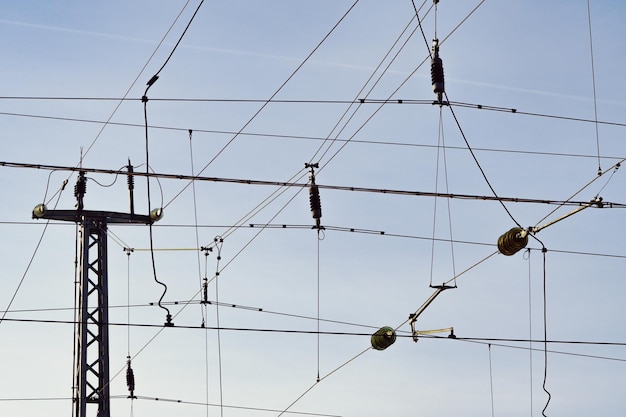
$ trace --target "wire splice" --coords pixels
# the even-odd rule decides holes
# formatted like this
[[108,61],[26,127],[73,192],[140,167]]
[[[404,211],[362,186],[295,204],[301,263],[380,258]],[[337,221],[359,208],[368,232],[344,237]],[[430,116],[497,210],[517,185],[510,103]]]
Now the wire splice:
[[310,163],[305,163],[305,167],[309,169],[310,173],[309,177],[310,179],[309,196],[311,213],[316,222],[316,227],[318,230],[321,229],[321,219],[322,215],[321,202],[319,193],[319,189],[315,182],[315,176],[314,169],[319,167],[319,163],[308,164]]
[[440,106],[443,105],[443,95],[445,92],[445,86],[443,64],[442,60],[439,56],[439,41],[436,37],[433,41],[433,48],[432,46],[433,55],[431,59],[431,76],[433,91],[437,96],[437,101]]

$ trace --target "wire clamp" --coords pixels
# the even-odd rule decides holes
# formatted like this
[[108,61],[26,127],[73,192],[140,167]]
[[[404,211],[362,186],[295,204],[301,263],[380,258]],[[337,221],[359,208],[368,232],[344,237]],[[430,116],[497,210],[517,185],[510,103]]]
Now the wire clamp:
[[456,339],[456,335],[454,333],[454,328],[450,327],[441,329],[427,330],[416,330],[414,324],[416,323],[412,320],[411,325],[412,338],[414,342],[418,342],[419,338],[419,335],[428,335],[438,333],[442,333],[449,332],[448,338]]

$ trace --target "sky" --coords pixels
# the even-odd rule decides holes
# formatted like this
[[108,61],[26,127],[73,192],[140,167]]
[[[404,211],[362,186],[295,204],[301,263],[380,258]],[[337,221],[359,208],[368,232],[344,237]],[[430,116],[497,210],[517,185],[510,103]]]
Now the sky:
[[[136,214],[162,207],[163,218],[152,226],[152,252],[148,226],[108,224],[111,416],[380,416],[624,416],[626,355],[625,292],[626,253],[622,244],[626,180],[623,173],[626,90],[625,3],[615,0],[566,1],[446,0],[437,3],[406,0],[227,1],[170,1],[50,2],[28,0],[0,2],[0,46],[3,56],[0,108],[1,247],[0,298],[0,416],[72,416],[76,256],[79,228],[75,223],[32,219],[32,207],[43,202],[50,209],[74,210],[76,174],[68,169],[82,165],[86,172],[85,210],[129,212],[126,166],[155,175],[135,178],[134,203]],[[439,39],[448,105],[438,106],[431,86],[429,53],[434,37]],[[497,252],[498,237],[515,226],[539,228],[526,247],[510,257]],[[307,163],[314,163],[322,210],[319,231],[309,209]],[[408,319],[444,283],[456,287],[442,292],[419,316],[414,326],[421,331],[454,328],[455,340],[447,331],[413,338]],[[396,329],[396,342],[383,351],[371,349],[370,335],[385,325]],[[138,399],[127,399],[126,356],[131,356]],[[202,279],[208,279],[207,304],[202,304]],[[604,203],[573,212],[598,196]],[[164,327],[167,307],[175,326]]]

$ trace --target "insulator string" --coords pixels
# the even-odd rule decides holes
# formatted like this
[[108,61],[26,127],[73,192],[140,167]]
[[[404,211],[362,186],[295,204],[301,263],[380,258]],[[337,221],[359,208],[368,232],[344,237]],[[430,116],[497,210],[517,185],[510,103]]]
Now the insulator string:
[[439,55],[439,40],[435,37],[433,40],[433,51],[431,61],[431,79],[433,91],[437,97],[437,101],[440,107],[443,106],[443,96],[445,92],[445,86],[444,75],[443,62]]
[[135,388],[135,379],[134,372],[131,365],[131,359],[130,354],[127,358],[126,378],[127,386],[129,392],[129,396],[127,397],[132,400],[131,401],[136,398],[134,394]]

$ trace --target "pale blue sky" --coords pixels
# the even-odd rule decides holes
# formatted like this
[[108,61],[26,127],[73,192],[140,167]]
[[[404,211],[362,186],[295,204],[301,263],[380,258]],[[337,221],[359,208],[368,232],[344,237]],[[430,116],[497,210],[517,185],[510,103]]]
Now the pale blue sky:
[[[188,182],[168,179],[152,180],[149,205],[144,178],[136,180],[136,211],[165,205],[164,218],[153,227],[157,276],[169,286],[165,298],[178,326],[161,330],[165,312],[154,305],[162,293],[152,274],[147,227],[110,226],[109,263],[111,318],[111,332],[112,416],[258,416],[297,412],[349,417],[392,416],[540,416],[545,405],[543,344],[526,341],[543,339],[543,285],[546,281],[548,340],[574,342],[610,342],[618,345],[550,343],[545,386],[552,396],[546,416],[623,416],[626,327],[623,323],[626,258],[622,243],[624,208],[589,208],[536,234],[548,249],[544,260],[539,242],[531,238],[529,248],[510,257],[498,254],[462,273],[495,252],[497,238],[516,224],[498,202],[321,189],[323,240],[318,241],[305,189],[199,181],[181,192]],[[306,183],[305,161],[320,162],[316,180],[320,185],[494,196],[463,140],[464,134],[493,189],[500,197],[564,201],[580,190],[573,201],[587,201],[599,194],[606,202],[626,204],[624,172],[608,170],[624,157],[626,3],[615,0],[590,0],[597,114],[599,125],[583,121],[595,119],[587,1],[442,0],[436,16],[449,100],[473,105],[453,108],[461,130],[448,108],[405,101],[433,101],[428,55],[436,26],[430,1],[419,12],[428,46],[413,22],[384,64],[364,90],[360,91],[414,14],[411,0],[361,1],[274,98],[293,102],[270,103],[243,129],[263,103],[225,100],[268,100],[296,69],[355,1],[206,1],[148,96],[149,146],[151,168],[158,173],[190,175],[201,170],[208,177]],[[0,161],[75,166],[83,148],[85,168],[118,170],[130,161],[145,172],[144,91],[148,80],[162,66],[199,2],[190,2],[159,49],[155,49],[186,2],[89,2],[1,1],[0,44],[3,54],[0,112]],[[0,311],[15,297],[0,327],[0,416],[71,416],[73,325],[18,320],[73,321],[75,229],[72,224],[50,224],[29,268],[44,222],[30,219],[33,206],[54,196],[68,172],[0,167],[5,200],[0,211],[2,273]],[[126,178],[109,175],[88,173],[86,209],[128,211]],[[416,322],[420,331],[453,326],[459,339],[411,339],[407,318],[434,292],[429,286],[455,277],[459,288],[442,293]],[[506,208],[523,227],[541,225],[575,209],[544,204],[506,202]],[[376,328],[399,325],[397,342],[384,351],[365,351]],[[218,288],[212,281],[208,299],[257,309],[197,305],[204,270],[210,279],[220,270]],[[132,355],[139,400],[128,401],[124,375],[126,354]],[[349,106],[342,101],[362,98],[404,100],[403,104]],[[206,259],[197,248],[210,244],[217,235],[225,236],[219,264],[214,250]],[[74,175],[57,203],[60,209],[74,208]],[[214,328],[218,314],[222,331],[196,329],[203,320]],[[596,176],[598,162],[607,173],[585,188]],[[474,105],[517,111],[478,110]],[[122,248],[126,246],[136,249],[129,258]],[[288,227],[248,227],[268,223]],[[214,99],[189,102],[161,99]],[[339,138],[332,146],[322,138]]]

